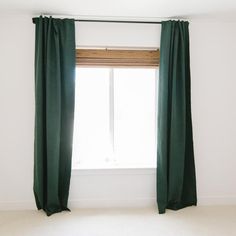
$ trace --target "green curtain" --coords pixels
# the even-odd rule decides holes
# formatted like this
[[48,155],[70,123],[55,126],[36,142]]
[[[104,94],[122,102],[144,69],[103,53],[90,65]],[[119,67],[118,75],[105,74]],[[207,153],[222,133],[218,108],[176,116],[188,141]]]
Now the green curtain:
[[38,209],[43,209],[48,215],[65,210],[69,210],[67,206],[69,190],[71,171],[72,140],[73,132],[75,80],[75,33],[74,20],[70,19],[56,19],[43,17],[33,18],[36,28],[35,55],[35,139],[34,174],[34,192],[36,203]]
[[194,157],[193,146],[191,108],[190,79],[189,37],[188,22],[176,21],[167,21],[162,23],[160,54],[159,87],[158,114],[158,137],[157,160],[157,200],[159,213],[165,213],[165,209],[177,210],[189,206],[197,204],[196,189],[196,183]]

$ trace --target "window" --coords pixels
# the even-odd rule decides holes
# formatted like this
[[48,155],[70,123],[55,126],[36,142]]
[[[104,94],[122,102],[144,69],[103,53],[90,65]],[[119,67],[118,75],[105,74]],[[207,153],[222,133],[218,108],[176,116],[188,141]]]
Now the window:
[[103,67],[88,67],[85,65],[77,67],[76,72],[76,88],[75,111],[73,148],[73,169],[84,169],[125,168],[154,168],[156,165],[156,131],[157,89],[157,67],[144,67],[144,68],[129,66],[124,67],[108,66],[103,64]]

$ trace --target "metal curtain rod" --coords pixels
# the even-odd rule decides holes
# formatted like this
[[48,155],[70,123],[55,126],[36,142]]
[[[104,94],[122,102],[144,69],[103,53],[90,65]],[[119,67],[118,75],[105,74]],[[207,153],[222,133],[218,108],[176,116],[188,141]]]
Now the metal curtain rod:
[[75,19],[75,21],[80,22],[91,22],[106,23],[126,23],[141,24],[161,24],[161,22],[149,21],[130,21],[124,20],[126,21],[112,20],[97,20],[81,19]]

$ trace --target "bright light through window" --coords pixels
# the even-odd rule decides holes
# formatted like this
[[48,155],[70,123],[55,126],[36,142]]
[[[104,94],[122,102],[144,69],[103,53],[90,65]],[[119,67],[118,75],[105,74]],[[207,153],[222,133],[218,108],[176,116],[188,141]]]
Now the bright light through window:
[[76,73],[76,89],[75,112],[74,130],[73,151],[73,169],[114,168],[152,168],[156,167],[156,126],[157,94],[157,69],[149,69],[101,68],[84,68],[78,67]]
[[156,158],[155,137],[156,133],[155,122],[155,112],[156,108],[155,95],[155,69],[116,69],[114,72],[114,106],[115,110],[114,114],[114,127],[115,153],[116,159],[120,164],[129,166],[152,167],[156,165]]

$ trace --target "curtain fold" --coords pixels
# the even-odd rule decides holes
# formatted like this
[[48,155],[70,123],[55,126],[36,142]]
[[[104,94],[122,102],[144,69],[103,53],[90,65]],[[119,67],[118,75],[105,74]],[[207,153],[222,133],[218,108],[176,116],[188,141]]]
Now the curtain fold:
[[48,216],[54,213],[69,209],[67,208],[71,171],[72,142],[73,130],[74,108],[75,78],[75,28],[73,19],[57,19],[44,17],[32,18],[36,28],[35,53],[35,127],[34,162],[34,192],[37,208],[45,211]]
[[189,206],[197,204],[195,170],[193,144],[192,129],[191,106],[190,75],[189,37],[188,22],[176,21],[166,21],[162,23],[161,37],[160,56],[159,85],[158,116],[158,133],[157,162],[157,200],[159,213],[165,213],[166,208],[176,210]]

